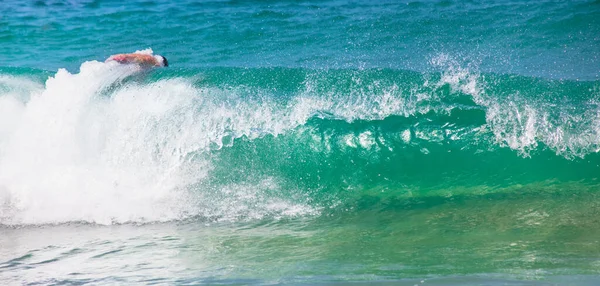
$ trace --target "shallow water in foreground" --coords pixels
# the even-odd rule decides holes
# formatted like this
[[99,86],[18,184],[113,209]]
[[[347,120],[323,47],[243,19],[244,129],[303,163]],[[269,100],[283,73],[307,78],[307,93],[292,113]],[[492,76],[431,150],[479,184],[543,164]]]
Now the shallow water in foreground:
[[[596,193],[539,191],[541,186],[523,186],[521,195],[503,193],[442,198],[434,197],[411,200],[390,198],[381,200],[366,196],[348,211],[332,211],[318,217],[233,223],[189,222],[107,226],[74,224],[3,229],[1,256],[13,258],[0,264],[3,280],[8,282],[67,283],[219,283],[232,284],[365,282],[447,285],[593,285],[599,275],[598,218],[600,207]],[[587,188],[579,185],[571,185],[569,190]]]

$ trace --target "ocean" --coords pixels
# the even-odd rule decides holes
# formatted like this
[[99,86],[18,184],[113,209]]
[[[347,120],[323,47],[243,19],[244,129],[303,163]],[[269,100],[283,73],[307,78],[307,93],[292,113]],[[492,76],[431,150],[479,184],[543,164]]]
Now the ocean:
[[[54,0],[0,1],[0,284],[5,285],[249,285],[333,285],[600,285],[600,1],[447,1],[278,1]],[[170,67],[145,70],[104,60],[114,53],[151,52],[167,57]]]

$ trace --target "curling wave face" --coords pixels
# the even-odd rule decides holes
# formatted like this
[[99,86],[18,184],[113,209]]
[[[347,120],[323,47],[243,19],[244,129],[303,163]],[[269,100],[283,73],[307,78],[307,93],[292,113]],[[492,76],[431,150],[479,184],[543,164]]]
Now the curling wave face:
[[83,222],[105,224],[133,222],[137,223],[194,219],[217,221],[234,221],[314,215],[349,204],[358,197],[381,191],[407,197],[428,195],[451,186],[472,187],[486,184],[501,189],[516,184],[550,181],[592,181],[597,178],[600,146],[600,84],[596,81],[550,80],[513,75],[483,74],[460,65],[447,55],[440,55],[429,62],[438,72],[420,72],[386,69],[340,69],[328,70],[272,68],[241,69],[233,68],[211,68],[196,70],[163,70],[141,75],[132,67],[92,61],[82,64],[78,74],[62,69],[44,81],[47,72],[4,70],[0,75],[0,224],[8,225]]

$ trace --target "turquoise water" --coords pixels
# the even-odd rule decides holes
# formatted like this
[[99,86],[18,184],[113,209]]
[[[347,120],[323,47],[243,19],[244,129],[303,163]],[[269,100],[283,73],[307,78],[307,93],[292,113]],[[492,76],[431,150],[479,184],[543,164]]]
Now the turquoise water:
[[[0,184],[0,283],[5,284],[288,284],[371,283],[397,285],[595,285],[600,279],[600,44],[600,3],[596,1],[549,2],[361,1],[276,2],[256,1],[169,2],[165,1],[39,1],[23,3],[11,0],[0,4]],[[109,55],[149,49],[168,58],[170,67],[141,72],[134,67],[103,62]]]

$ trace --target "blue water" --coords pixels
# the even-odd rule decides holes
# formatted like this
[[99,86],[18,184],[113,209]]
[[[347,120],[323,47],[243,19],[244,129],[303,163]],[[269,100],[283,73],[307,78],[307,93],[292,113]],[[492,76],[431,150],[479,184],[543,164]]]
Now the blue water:
[[[180,1],[7,1],[0,3],[0,257],[1,284],[297,284],[370,283],[400,285],[595,285],[600,279],[599,214],[600,134],[600,1],[551,2],[369,1]],[[109,55],[143,50],[168,57],[169,67],[142,71],[135,66],[103,62]]]
[[419,70],[428,69],[428,59],[442,53],[450,54],[463,63],[470,63],[485,71],[545,77],[596,80],[600,69],[598,2],[592,1],[552,2],[493,1],[489,3],[442,1],[349,1],[282,2],[262,1],[208,1],[204,2],[134,1],[123,3],[116,1],[39,1],[27,3],[9,1],[0,7],[1,21],[0,39],[4,66],[30,67],[52,70],[63,67],[76,70],[83,60],[102,60],[112,54],[150,47],[170,57],[174,68],[190,68],[220,66],[253,67],[365,68],[374,67]]

